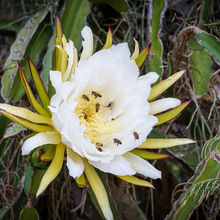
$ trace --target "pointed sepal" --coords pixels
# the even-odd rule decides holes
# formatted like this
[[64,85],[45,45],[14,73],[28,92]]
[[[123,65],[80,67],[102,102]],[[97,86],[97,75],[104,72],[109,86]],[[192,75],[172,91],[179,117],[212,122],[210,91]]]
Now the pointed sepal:
[[103,49],[107,49],[111,47],[112,45],[112,35],[111,28],[109,27],[106,39],[105,46],[104,44]]
[[36,67],[30,58],[29,56],[28,58],[28,62],[31,75],[32,78],[36,88],[42,104],[44,106],[45,110],[49,109],[47,107],[49,106],[50,100],[45,88],[38,72],[38,71]]
[[85,172],[87,178],[94,193],[104,216],[107,220],[113,220],[113,215],[111,210],[107,193],[103,184],[101,180],[93,166],[92,166],[88,163],[87,159],[83,159]]
[[142,51],[135,60],[136,63],[139,69],[141,67],[146,59],[151,47],[151,43],[143,50]]
[[36,195],[37,198],[47,187],[56,177],[59,173],[62,167],[63,163],[65,149],[65,145],[63,143],[59,143],[56,147],[56,151],[53,159],[49,167],[44,175],[42,179]]
[[26,92],[27,97],[30,103],[35,110],[40,114],[46,116],[50,116],[50,112],[49,114],[38,102],[34,96],[34,95],[28,83],[21,64],[18,60],[19,72],[23,86]]
[[169,154],[159,153],[148,151],[139,149],[135,149],[130,152],[144,159],[151,160],[156,160],[168,158],[171,156]]
[[149,182],[145,180],[137,178],[138,177],[132,176],[118,176],[117,174],[117,177],[127,182],[135,185],[147,187],[154,188],[152,184]]
[[162,138],[160,139],[146,138],[148,139],[136,148],[149,149],[157,149],[168,148],[176,146],[184,145],[194,143],[196,142],[192,140],[187,138],[182,138],[170,139],[166,139]]
[[84,174],[82,174],[79,178],[75,178],[75,180],[77,184],[80,188],[84,188],[89,186],[88,185],[86,182],[86,179]]
[[186,101],[188,102],[185,102],[175,108],[172,109],[164,113],[157,115],[156,116],[158,120],[158,122],[155,126],[161,125],[162,124],[174,118],[182,111],[183,111],[184,107],[185,109],[186,107],[191,101]]
[[172,75],[166,79],[162,81],[156,85],[152,87],[151,92],[148,98],[148,101],[150,101],[154,99],[164,92],[166,90],[171,86],[184,74],[185,70],[181,70],[183,71],[180,71]]

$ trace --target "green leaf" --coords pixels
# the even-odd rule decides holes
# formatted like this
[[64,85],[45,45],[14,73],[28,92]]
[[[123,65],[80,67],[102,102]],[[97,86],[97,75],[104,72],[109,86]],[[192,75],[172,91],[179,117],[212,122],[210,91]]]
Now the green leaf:
[[202,6],[202,18],[205,23],[207,21],[209,16],[209,12],[211,8],[211,6],[212,0],[206,0],[202,1],[203,5]]
[[205,32],[199,32],[196,34],[196,38],[201,45],[205,47],[208,52],[215,60],[219,65],[220,63],[220,40],[216,37],[212,35]]
[[62,20],[63,32],[66,37],[67,41],[69,39],[73,41],[76,48],[79,49],[80,49],[81,43],[81,31],[85,24],[85,17],[87,14],[89,10],[89,4],[87,0],[73,0],[75,1],[70,0],[66,0],[65,5],[65,10],[61,20]]
[[26,165],[25,174],[24,190],[27,196],[28,195],[36,196],[36,194],[40,184],[40,182],[43,176],[46,171],[47,170],[43,169],[34,168],[28,165]]
[[4,136],[4,138],[7,138],[12,137],[18,134],[22,131],[23,131],[24,127],[21,125],[17,123],[13,122],[11,122],[9,126],[6,130]]
[[19,216],[18,220],[31,220],[29,219],[34,220],[39,220],[40,218],[38,213],[36,209],[34,208],[32,208],[26,207],[22,209]]
[[129,8],[129,7],[125,0],[89,0],[91,3],[96,4],[106,4],[113,8],[115,10],[120,13],[121,12],[126,12]]
[[10,94],[18,68],[17,61],[22,59],[29,43],[31,40],[39,25],[43,20],[47,14],[48,13],[47,9],[41,10],[43,11],[38,12],[29,19],[24,26],[19,32],[16,38],[16,39],[12,45],[10,50],[10,54],[6,61],[5,66],[5,70],[6,70],[1,80],[2,84],[1,94],[5,101],[9,101],[10,97],[11,97]]
[[5,30],[13,32],[17,32],[18,31],[20,27],[20,22],[19,24],[17,20],[17,23],[15,19],[15,21],[7,20],[1,18],[0,21],[0,30]]
[[160,75],[162,75],[163,69],[162,65],[163,46],[159,34],[160,36],[160,32],[162,24],[163,17],[166,7],[166,1],[164,0],[155,0],[150,3],[151,4],[153,4],[149,7],[152,7],[151,16],[151,26],[149,27],[151,34],[152,38],[148,40],[153,43],[152,44],[151,50],[154,51],[155,54],[151,61],[150,66],[150,70],[153,71],[157,72]]
[[192,78],[196,96],[200,96],[207,92],[209,87],[208,88],[208,83],[211,77],[210,68],[211,70],[211,57],[201,45],[197,43],[196,39],[193,37],[188,40],[188,44],[190,51],[192,51],[190,67],[191,67]]
[[166,216],[165,220],[182,220],[189,219],[194,210],[201,204],[203,200],[206,196],[210,196],[210,190],[212,195],[216,189],[217,190],[220,185],[219,181],[220,159],[219,161],[220,155],[220,139],[218,146],[212,153],[209,158],[205,161],[201,161],[197,168],[194,176],[190,179],[186,185],[186,190],[174,204],[172,208],[170,213]]
[[54,44],[55,46],[56,32],[54,28],[53,33],[52,37],[51,37],[47,47],[47,51],[43,59],[43,68],[41,72],[41,78],[44,85],[47,90],[48,88],[48,83],[49,73],[52,67],[53,55],[54,49],[55,51],[55,47]]

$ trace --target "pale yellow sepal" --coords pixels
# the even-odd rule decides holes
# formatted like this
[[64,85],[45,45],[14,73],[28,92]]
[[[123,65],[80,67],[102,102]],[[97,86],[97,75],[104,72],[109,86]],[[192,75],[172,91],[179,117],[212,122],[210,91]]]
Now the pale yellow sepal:
[[18,62],[19,68],[19,72],[23,86],[25,90],[27,96],[30,103],[37,112],[42,115],[46,116],[50,116],[50,113],[45,110],[38,102],[35,97],[29,85],[25,75],[22,67],[20,62]]
[[106,39],[105,46],[104,44],[103,49],[107,49],[111,47],[112,45],[112,33],[110,28],[109,28]]
[[56,145],[50,145],[45,153],[43,153],[40,157],[41,160],[44,161],[51,161],[53,158],[55,154],[56,149]]
[[160,114],[156,116],[158,120],[158,122],[155,126],[161,125],[162,124],[174,118],[191,102],[192,101],[188,101],[186,102],[185,102],[175,108],[172,109],[164,113]]
[[67,66],[67,52],[65,50],[65,46],[67,42],[67,41],[64,35],[62,37],[62,44],[61,59],[61,72],[63,77],[66,70]]
[[29,68],[31,75],[31,76],[35,85],[38,94],[42,104],[45,110],[47,110],[48,105],[49,107],[50,101],[48,94],[42,81],[38,71],[32,60],[29,57],[28,59]]
[[101,180],[98,175],[93,166],[92,166],[88,163],[87,159],[83,159],[84,165],[84,170],[87,178],[95,195],[101,209],[105,218],[108,220],[113,220],[113,217],[109,202],[108,196],[106,192],[105,188]]
[[57,15],[56,17],[56,70],[61,71],[61,55],[62,49],[61,51],[62,43],[62,38],[63,34],[61,21],[59,17]]
[[65,145],[63,143],[59,143],[56,147],[56,151],[53,159],[49,167],[44,175],[42,179],[36,195],[37,198],[47,187],[55,178],[59,173],[62,167],[63,163],[65,149]]
[[152,184],[149,182],[145,180],[137,178],[138,177],[132,176],[116,176],[119,178],[125,181],[136,185],[141,186],[147,187],[154,188]]
[[152,149],[167,148],[182,145],[193,143],[195,143],[196,142],[190,139],[185,138],[171,139],[158,139],[146,138],[148,139],[139,146],[136,148],[148,149]]
[[52,127],[44,125],[40,125],[29,122],[13,115],[5,111],[0,110],[0,114],[2,114],[7,117],[11,120],[35,132],[41,132],[50,131],[54,131],[54,129]]
[[172,75],[168,78],[162,81],[153,87],[152,87],[150,95],[148,99],[148,101],[150,101],[154,99],[161,94],[172,85],[182,76],[185,71],[186,70],[181,70],[183,71],[180,71]]
[[129,58],[132,60],[134,60],[138,57],[139,53],[139,45],[135,38],[133,38],[135,42],[135,49],[131,57]]
[[83,188],[88,187],[87,182],[86,184],[86,179],[84,174],[82,174],[79,178],[75,178],[75,180],[77,184],[80,188]]
[[7,104],[1,104],[0,102],[0,109],[1,109],[8,112],[9,113],[14,115],[25,119],[32,122],[37,123],[41,123],[45,124],[52,125],[52,123],[51,118],[44,116],[40,115],[29,110],[25,108],[21,107],[12,106]]

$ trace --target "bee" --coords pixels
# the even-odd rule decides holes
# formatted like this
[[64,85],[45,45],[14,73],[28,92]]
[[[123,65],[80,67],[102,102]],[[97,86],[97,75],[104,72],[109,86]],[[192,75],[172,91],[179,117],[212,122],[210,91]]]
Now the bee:
[[116,143],[118,146],[120,144],[121,146],[122,143],[119,139],[115,138],[113,139],[114,143]]
[[113,105],[113,102],[110,102],[107,107],[108,108],[112,109]]
[[88,117],[86,113],[84,112],[82,112],[83,114],[84,119],[87,120]]
[[98,151],[102,152],[103,151],[102,146],[103,148],[103,144],[99,143],[96,143],[96,147]]
[[89,97],[84,94],[82,96],[83,99],[89,102],[90,101]]
[[95,106],[96,112],[98,112],[100,108],[100,104],[98,103],[97,102]]
[[102,95],[94,91],[92,91],[92,95],[94,95],[95,99],[99,97],[100,99],[102,96]]
[[139,135],[136,131],[134,132],[133,133],[135,140],[139,139]]

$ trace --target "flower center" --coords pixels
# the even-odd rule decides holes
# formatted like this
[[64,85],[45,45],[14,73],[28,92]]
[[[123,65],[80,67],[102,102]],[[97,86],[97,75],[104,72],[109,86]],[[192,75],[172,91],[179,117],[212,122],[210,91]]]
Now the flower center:
[[80,123],[85,125],[86,129],[84,133],[84,137],[86,137],[90,139],[92,143],[96,145],[96,147],[99,151],[103,151],[109,142],[117,144],[121,144],[121,141],[117,139],[112,137],[112,134],[116,132],[120,132],[121,130],[120,126],[117,123],[115,119],[111,117],[114,104],[113,102],[110,102],[106,105],[102,104],[107,102],[105,102],[103,94],[95,91],[91,91],[90,93],[84,94],[77,98],[78,103],[74,110],[80,120]]

